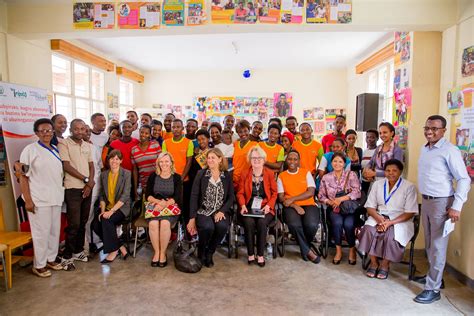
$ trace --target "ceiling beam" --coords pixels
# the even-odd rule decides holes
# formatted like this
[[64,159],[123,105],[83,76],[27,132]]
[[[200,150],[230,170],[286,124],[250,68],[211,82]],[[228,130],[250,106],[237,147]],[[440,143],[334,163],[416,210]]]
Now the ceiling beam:
[[134,71],[128,69],[124,67],[121,67],[117,66],[116,69],[116,74],[124,77],[130,80],[134,81],[138,83],[143,83],[144,81],[144,76]]
[[392,42],[387,45],[373,54],[363,61],[357,65],[356,66],[356,74],[361,74],[374,67],[388,60],[389,59],[394,57],[394,42]]

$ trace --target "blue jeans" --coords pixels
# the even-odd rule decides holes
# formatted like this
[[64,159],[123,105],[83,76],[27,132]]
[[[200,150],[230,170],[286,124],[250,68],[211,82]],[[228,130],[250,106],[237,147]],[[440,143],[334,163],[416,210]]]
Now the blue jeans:
[[351,214],[343,215],[339,213],[335,213],[332,209],[329,214],[332,228],[332,233],[335,244],[339,247],[342,243],[342,234],[344,230],[346,239],[350,247],[355,247],[355,214]]

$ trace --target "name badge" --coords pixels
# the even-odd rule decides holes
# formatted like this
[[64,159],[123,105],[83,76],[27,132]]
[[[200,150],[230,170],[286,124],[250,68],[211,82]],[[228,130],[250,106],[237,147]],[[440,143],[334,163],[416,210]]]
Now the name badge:
[[257,196],[258,197],[254,197],[253,200],[251,207],[252,209],[257,210],[261,210],[262,206],[263,200],[262,198]]

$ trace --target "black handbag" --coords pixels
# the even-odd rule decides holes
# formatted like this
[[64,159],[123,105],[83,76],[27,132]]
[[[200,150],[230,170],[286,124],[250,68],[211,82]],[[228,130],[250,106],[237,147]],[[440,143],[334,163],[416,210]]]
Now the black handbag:
[[[342,215],[346,215],[355,214],[356,210],[360,207],[360,199],[356,199],[358,200],[348,200],[341,203],[339,207],[339,213]],[[340,197],[345,196],[349,193],[346,192],[346,187],[349,179],[350,173],[349,171],[342,191],[337,192],[335,196],[336,198]]]
[[[179,237],[175,248],[173,253],[174,261],[175,266],[177,270],[186,273],[196,273],[200,271],[202,267],[202,264],[195,254],[196,250],[195,243],[184,241],[183,238],[184,234],[180,231],[178,233]],[[181,230],[181,227],[178,228]]]

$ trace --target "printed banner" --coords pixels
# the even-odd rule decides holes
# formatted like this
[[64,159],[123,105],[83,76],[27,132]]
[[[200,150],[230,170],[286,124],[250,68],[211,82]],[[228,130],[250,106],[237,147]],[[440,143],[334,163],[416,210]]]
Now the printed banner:
[[280,18],[281,0],[257,0],[258,12],[258,21],[261,23],[271,23],[275,24],[279,23]]
[[474,45],[464,49],[462,57],[461,71],[463,77],[466,77],[474,75]]
[[[2,130],[7,156],[10,174],[14,174],[13,169],[14,162],[18,160],[23,149],[26,145],[38,140],[33,131],[33,125],[36,120],[40,118],[50,118],[47,94],[46,90],[26,86],[0,82],[0,129]],[[12,180],[13,190],[16,201],[21,195],[20,187],[17,181]],[[26,214],[18,214],[20,222],[27,221]]]
[[235,12],[235,5],[234,0],[212,0],[211,15],[212,23],[217,24],[233,24],[234,20]]
[[204,0],[190,0],[188,4],[188,8],[187,25],[192,26],[198,25],[202,25],[206,23],[207,16],[206,15],[206,5]]
[[160,2],[121,2],[118,6],[118,27],[122,29],[157,29],[160,27],[161,7]]
[[281,6],[280,19],[281,23],[288,24],[302,24],[303,20],[304,0],[281,0]]
[[184,1],[180,0],[165,0],[163,3],[163,25],[170,26],[184,26]]
[[273,114],[274,116],[284,118],[289,116],[292,115],[292,104],[293,102],[291,93],[283,93],[277,92],[279,93],[274,93],[274,107]]
[[112,29],[115,25],[115,4],[107,2],[102,3],[84,2],[73,3],[73,27],[76,29]]
[[399,91],[394,92],[393,111],[394,125],[395,127],[400,126],[407,126],[410,121],[411,117],[411,109],[412,103],[411,105],[412,100],[411,96],[412,96],[411,88],[406,88]]

